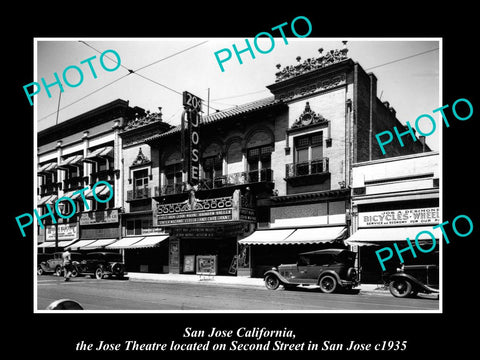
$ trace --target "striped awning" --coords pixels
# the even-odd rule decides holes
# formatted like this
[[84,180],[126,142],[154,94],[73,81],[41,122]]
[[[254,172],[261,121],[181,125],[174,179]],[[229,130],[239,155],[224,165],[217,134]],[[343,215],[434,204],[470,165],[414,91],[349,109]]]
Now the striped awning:
[[44,164],[39,167],[37,173],[42,174],[40,173],[45,173],[52,172],[56,170],[58,166],[56,162],[50,162],[45,164]]
[[113,243],[117,241],[117,239],[100,239],[93,241],[93,242],[83,246],[79,249],[84,250],[93,249],[106,247],[108,245]]
[[274,229],[258,230],[256,231],[246,238],[239,241],[239,244],[250,245],[281,245],[304,244],[314,244],[332,242],[343,239],[346,229],[343,225],[338,227],[317,227],[309,228],[287,229]]
[[166,234],[164,235],[148,236],[143,238],[143,239],[133,244],[128,247],[129,249],[142,248],[148,248],[157,246],[159,243],[169,238],[169,235]]
[[83,159],[83,155],[74,155],[70,157],[69,157],[61,162],[58,166],[58,167],[62,169],[62,168],[67,169],[68,166],[77,165],[81,164],[81,163]]
[[38,248],[50,248],[55,247],[55,241],[45,241],[45,242],[38,244]]
[[116,242],[106,246],[107,249],[122,249],[129,248],[136,243],[145,238],[146,237],[125,237],[127,238],[123,238]]
[[395,242],[398,241],[406,241],[407,236],[413,243],[417,235],[421,233],[421,235],[417,239],[422,243],[434,241],[432,238],[427,232],[431,233],[437,239],[441,238],[441,228],[433,229],[433,226],[412,226],[408,227],[375,228],[369,228],[359,229],[348,238],[345,242],[347,245],[368,246],[372,246],[379,245],[384,242],[391,241]]
[[43,197],[37,201],[37,207],[40,206],[42,206],[48,203],[48,204],[52,204],[57,200],[57,196],[55,195],[50,195]]
[[78,250],[83,247],[89,244],[94,242],[96,240],[92,239],[89,239],[91,240],[81,240],[69,246],[71,249],[72,250]]
[[[100,184],[99,185],[95,187],[95,193],[97,197],[102,196],[104,196],[108,194],[110,190],[107,186],[108,185]],[[91,188],[86,191],[85,192],[85,198],[90,199],[94,198],[93,193],[93,188]]]
[[108,157],[112,158],[113,156],[113,146],[107,146],[95,150],[85,157],[84,161],[90,162],[95,161],[96,158],[103,158]]

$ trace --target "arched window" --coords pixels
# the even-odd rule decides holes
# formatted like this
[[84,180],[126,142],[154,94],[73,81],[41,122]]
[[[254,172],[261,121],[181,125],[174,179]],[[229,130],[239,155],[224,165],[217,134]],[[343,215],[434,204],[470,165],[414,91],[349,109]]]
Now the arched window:
[[202,151],[202,160],[203,178],[207,185],[213,185],[214,179],[223,176],[223,161],[222,150],[221,146],[217,143],[212,143]]
[[182,186],[183,182],[182,175],[182,167],[181,156],[180,152],[174,152],[167,157],[164,162],[164,167],[165,183],[162,189],[162,193],[167,194],[172,194],[177,193],[182,191]]
[[274,141],[272,134],[264,130],[257,130],[249,137],[246,144],[247,152],[247,170],[249,174],[249,181],[253,182],[270,180],[271,174],[271,154],[274,149],[273,141]]

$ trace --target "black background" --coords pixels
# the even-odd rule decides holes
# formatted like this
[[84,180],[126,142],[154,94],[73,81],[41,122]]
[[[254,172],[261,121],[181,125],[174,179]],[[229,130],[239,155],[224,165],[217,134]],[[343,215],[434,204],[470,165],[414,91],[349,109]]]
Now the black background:
[[[31,351],[35,358],[119,356],[111,353],[75,353],[75,344],[83,339],[87,342],[136,340],[143,342],[181,340],[183,329],[188,326],[198,329],[220,328],[235,329],[242,326],[293,329],[298,342],[329,340],[343,342],[354,340],[372,343],[388,340],[408,340],[408,349],[404,352],[367,353],[369,357],[411,357],[469,353],[475,346],[477,309],[476,292],[479,285],[477,263],[478,212],[477,137],[479,104],[477,92],[472,91],[479,85],[476,50],[474,7],[457,3],[425,9],[403,2],[389,2],[378,5],[367,3],[353,7],[345,2],[328,6],[324,3],[296,3],[262,2],[251,6],[244,2],[213,5],[208,3],[184,4],[177,10],[166,3],[137,3],[131,4],[111,3],[100,9],[98,4],[89,3],[66,5],[29,5],[3,24],[3,79],[8,79],[3,88],[3,197],[3,222],[6,226],[2,252],[4,313],[2,324],[8,335],[1,352],[16,354]],[[443,104],[451,104],[459,98],[467,98],[473,104],[474,114],[468,121],[456,121],[447,108],[451,127],[443,129],[443,218],[450,221],[460,214],[467,214],[473,221],[475,230],[468,238],[458,238],[450,231],[451,244],[444,245],[443,258],[443,314],[384,314],[380,313],[344,314],[112,314],[33,314],[33,289],[32,236],[22,238],[14,217],[33,210],[33,111],[26,100],[23,85],[33,81],[33,38],[54,36],[123,37],[188,37],[203,36],[252,38],[258,33],[301,15],[308,17],[314,27],[310,37],[443,37]],[[300,358],[304,356],[322,358],[356,356],[360,353],[320,353],[286,354]],[[156,358],[179,357],[180,353],[144,352],[129,355]],[[186,353],[187,356],[207,356],[201,353]],[[235,354],[218,353],[219,358]]]

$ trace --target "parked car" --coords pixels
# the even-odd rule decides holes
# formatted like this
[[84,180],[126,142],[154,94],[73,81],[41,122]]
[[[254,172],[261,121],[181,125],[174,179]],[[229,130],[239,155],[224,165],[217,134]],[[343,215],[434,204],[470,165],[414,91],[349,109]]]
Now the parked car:
[[437,265],[403,265],[397,272],[389,276],[389,290],[393,296],[402,298],[403,297],[413,296],[419,293],[439,293],[438,287],[439,285],[439,269]]
[[323,292],[328,293],[332,293],[340,287],[347,289],[351,289],[359,284],[356,270],[354,264],[356,253],[342,249],[325,249],[298,254],[298,261],[294,264],[281,264],[277,268],[273,268],[264,274],[264,279],[266,287],[271,290],[277,289],[282,284],[286,290],[300,285],[318,285]]
[[[63,272],[63,261],[62,256],[63,252],[56,252],[52,254],[38,254],[37,261],[37,274],[41,275],[45,273],[53,273],[58,276],[61,276]],[[75,252],[70,252],[73,266],[72,273],[72,277],[76,277],[78,275],[77,266],[82,259],[82,254]]]
[[98,279],[115,276],[117,278],[123,278],[127,274],[124,263],[123,263],[121,254],[113,252],[93,252],[85,255],[84,259],[80,263],[78,267],[80,273],[82,274],[89,275]]

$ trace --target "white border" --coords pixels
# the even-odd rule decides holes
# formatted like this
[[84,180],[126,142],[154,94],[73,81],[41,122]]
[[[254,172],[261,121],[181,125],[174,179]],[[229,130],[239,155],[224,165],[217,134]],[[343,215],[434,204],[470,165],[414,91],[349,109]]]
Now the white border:
[[[439,314],[443,313],[443,242],[440,241],[439,262],[440,266],[439,309],[435,310],[91,310],[71,311],[67,310],[59,311],[41,310],[37,309],[37,284],[38,278],[37,271],[37,243],[38,239],[36,225],[33,231],[34,263],[34,290],[33,313],[48,314],[74,313],[79,314],[91,313],[96,314],[124,313],[133,314],[157,313],[192,314],[215,314],[222,313],[237,314],[241,313],[262,314],[303,314],[307,313],[318,314],[327,313],[352,314],[362,313],[384,314],[389,313]],[[365,38],[349,37],[333,38],[302,38],[302,41],[340,41],[344,40],[351,41],[438,41],[439,47],[439,106],[443,106],[443,37],[405,37]],[[38,60],[37,41],[76,41],[80,40],[105,41],[165,41],[217,39],[223,40],[227,38],[133,38],[107,38],[85,37],[42,37],[33,39],[34,55],[34,81],[37,82],[37,66]],[[33,170],[34,178],[33,184],[34,204],[38,201],[36,197],[38,182],[37,174],[38,164],[37,132],[38,124],[38,106],[35,100],[34,105],[34,130],[33,134],[34,154],[34,166]],[[442,194],[443,182],[443,126],[439,126],[440,130],[438,139],[440,160],[439,169],[440,177],[439,195],[440,218],[443,223],[443,198]]]

